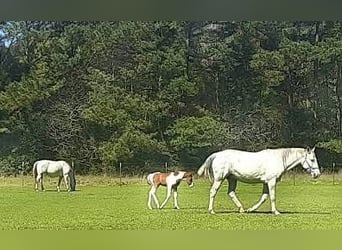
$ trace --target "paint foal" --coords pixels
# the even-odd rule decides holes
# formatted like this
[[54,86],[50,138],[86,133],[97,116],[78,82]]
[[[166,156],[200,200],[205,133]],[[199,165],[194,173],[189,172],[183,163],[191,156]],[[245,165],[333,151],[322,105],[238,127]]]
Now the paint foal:
[[[182,180],[186,180],[187,184],[191,187],[193,186],[193,177],[192,173],[183,171],[178,171],[174,172],[166,173],[156,172],[152,173],[147,176],[147,181],[151,186],[148,197],[148,202],[147,204],[149,209],[152,209],[152,197],[158,208],[162,209],[165,205],[169,199],[173,190],[174,198],[174,208],[179,209],[177,198],[178,194],[177,189],[179,185]],[[160,185],[162,186],[166,186],[167,190],[167,194],[165,199],[160,206],[155,193]]]

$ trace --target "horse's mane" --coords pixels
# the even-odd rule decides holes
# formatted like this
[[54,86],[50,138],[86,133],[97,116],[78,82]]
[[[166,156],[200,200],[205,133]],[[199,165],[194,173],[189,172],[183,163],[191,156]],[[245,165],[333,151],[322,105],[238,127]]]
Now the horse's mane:
[[[297,158],[301,157],[298,155],[301,154],[305,151],[304,150],[303,148],[284,148],[280,149],[281,151],[281,155],[284,165],[286,162],[287,164],[290,157],[291,156],[295,153],[296,154],[296,158]],[[293,159],[290,160],[293,161]]]

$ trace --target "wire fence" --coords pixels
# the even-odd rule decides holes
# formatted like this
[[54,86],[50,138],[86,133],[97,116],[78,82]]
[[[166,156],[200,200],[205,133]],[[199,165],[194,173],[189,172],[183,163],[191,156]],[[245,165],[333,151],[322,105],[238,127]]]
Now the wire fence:
[[[107,168],[111,171],[106,171],[99,174],[91,174],[86,176],[97,176],[98,181],[101,182],[100,178],[108,180],[106,182],[116,182],[120,184],[126,184],[134,180],[138,180],[143,181],[148,173],[155,172],[166,172],[180,170],[184,170],[191,171],[196,173],[197,168],[187,169],[181,166],[177,165],[173,165],[166,161],[164,164],[147,164],[142,165],[131,163],[120,162],[114,166]],[[321,168],[321,174],[320,179],[330,182],[334,185],[342,183],[342,162],[333,162],[331,166],[328,166]],[[286,172],[282,178],[285,179],[290,180],[293,185],[299,184],[303,179],[302,177],[306,175],[303,169],[299,167],[297,167],[287,172]],[[0,176],[3,180],[3,183],[6,183],[6,179],[16,177],[21,179],[22,186],[24,186],[27,181],[27,179],[32,177],[27,172],[23,171],[19,171],[19,173],[12,175],[0,174]],[[75,169],[75,163],[73,160],[70,165]],[[28,163],[22,162],[23,170],[24,166]],[[76,176],[83,176],[78,174],[76,170]],[[196,174],[195,174],[195,178],[199,178]]]

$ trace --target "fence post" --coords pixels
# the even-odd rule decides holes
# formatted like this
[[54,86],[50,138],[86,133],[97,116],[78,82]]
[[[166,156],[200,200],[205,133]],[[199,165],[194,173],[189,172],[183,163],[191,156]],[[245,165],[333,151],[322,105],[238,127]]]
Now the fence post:
[[293,184],[295,187],[296,183],[296,167],[293,172],[294,172],[293,177]]
[[335,185],[335,162],[332,163],[333,179],[333,185]]
[[24,187],[24,169],[25,163],[26,162],[22,161],[21,176],[22,183],[22,187]]
[[119,175],[120,187],[122,183],[122,164],[120,161],[119,166]]

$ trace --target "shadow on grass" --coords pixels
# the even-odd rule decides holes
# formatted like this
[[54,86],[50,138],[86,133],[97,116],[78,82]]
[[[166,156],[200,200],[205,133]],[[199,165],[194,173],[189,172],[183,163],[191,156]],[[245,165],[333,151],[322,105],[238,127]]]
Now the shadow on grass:
[[[297,214],[320,215],[327,215],[331,214],[330,212],[326,212],[308,211],[279,211],[280,213],[280,215],[289,214],[289,215],[293,214]],[[239,214],[241,213],[238,211],[232,210],[228,211],[215,211],[216,214]],[[252,211],[254,212],[249,212],[242,213],[240,214],[271,214],[273,213],[270,211]]]
[[44,191],[38,190],[40,191],[35,191],[35,190],[32,192],[41,193],[71,193],[69,194],[75,193],[80,191],[81,190],[77,190],[69,192],[69,191],[61,189],[59,192],[57,190],[51,189],[45,189]]

